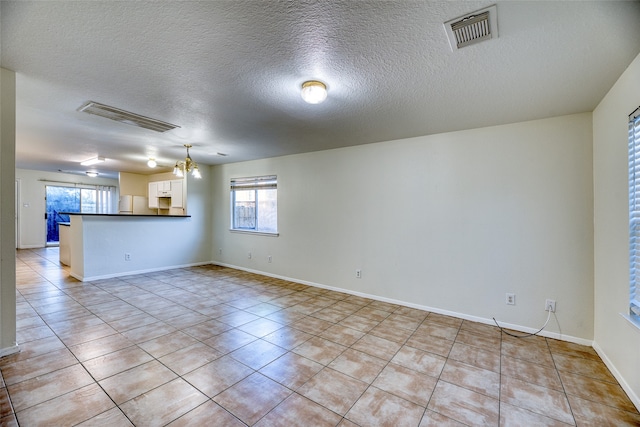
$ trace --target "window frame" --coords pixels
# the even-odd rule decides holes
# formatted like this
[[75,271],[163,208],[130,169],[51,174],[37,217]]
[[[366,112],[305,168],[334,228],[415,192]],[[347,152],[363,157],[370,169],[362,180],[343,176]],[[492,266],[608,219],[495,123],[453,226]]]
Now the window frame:
[[[263,176],[231,178],[230,183],[230,226],[229,231],[236,233],[243,233],[255,235],[275,236],[279,236],[278,228],[277,209],[277,175],[263,175]],[[245,228],[236,226],[236,217],[235,213],[236,203],[236,191],[246,191],[249,190],[254,190],[254,218],[255,228]],[[260,190],[271,190],[276,190],[275,205],[275,231],[267,230],[259,228],[259,219],[260,215],[259,210],[259,194]]]

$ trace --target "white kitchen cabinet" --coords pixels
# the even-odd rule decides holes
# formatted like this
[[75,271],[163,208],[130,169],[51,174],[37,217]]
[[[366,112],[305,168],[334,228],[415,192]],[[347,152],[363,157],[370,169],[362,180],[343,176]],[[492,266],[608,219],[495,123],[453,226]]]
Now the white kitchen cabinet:
[[157,196],[160,197],[171,197],[171,193],[172,189],[171,181],[158,181],[157,184]]
[[184,193],[183,189],[184,181],[183,179],[178,179],[169,181],[170,185],[171,197],[171,208],[184,208]]
[[148,193],[148,205],[150,209],[156,209],[159,207],[158,202],[158,182],[150,182],[148,188],[149,186]]
[[154,209],[167,210],[171,208],[176,208],[180,211],[172,211],[171,214],[179,214],[183,212],[186,205],[185,198],[185,183],[184,179],[177,179],[173,180],[159,181],[149,182],[149,208]]

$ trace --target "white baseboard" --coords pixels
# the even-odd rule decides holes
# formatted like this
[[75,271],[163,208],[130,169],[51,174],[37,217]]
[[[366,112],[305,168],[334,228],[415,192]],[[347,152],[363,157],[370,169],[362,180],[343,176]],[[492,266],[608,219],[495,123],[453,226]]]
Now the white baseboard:
[[[243,267],[212,261],[212,264],[244,271],[315,287],[331,290],[384,302],[390,303],[440,314],[489,325],[495,326],[493,319],[484,318],[442,309],[435,307],[421,305],[379,296],[321,284],[268,273],[261,271],[249,269]],[[578,337],[553,332],[543,331],[537,335],[588,346],[592,346],[593,341]],[[500,323],[501,327],[525,333],[535,333],[537,329],[515,324],[505,323]]]
[[123,277],[133,275],[150,273],[169,270],[174,269],[192,267],[213,264],[207,260],[205,262],[201,262],[178,265],[166,266],[154,268],[128,271],[112,273],[103,275],[93,276],[83,276],[73,272],[69,272],[70,276],[71,276],[80,281],[84,282],[114,278],[119,277]]
[[628,396],[639,412],[640,410],[640,398],[633,390],[629,385],[613,363],[608,357],[602,348],[594,341],[592,346],[597,353]]
[[16,342],[13,346],[1,349],[0,350],[0,357],[2,357],[6,356],[20,352],[20,348]]

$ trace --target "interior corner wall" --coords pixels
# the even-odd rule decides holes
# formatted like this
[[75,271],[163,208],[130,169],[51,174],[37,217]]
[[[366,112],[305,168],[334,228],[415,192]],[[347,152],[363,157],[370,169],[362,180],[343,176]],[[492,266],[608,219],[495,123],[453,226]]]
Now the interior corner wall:
[[163,181],[169,180],[178,179],[172,172],[164,172],[160,173],[154,174],[148,176],[148,182]]
[[[18,240],[17,245],[18,249],[41,248],[46,246],[46,225],[44,217],[46,209],[45,202],[45,186],[50,185],[73,185],[73,183],[92,185],[105,185],[118,187],[118,180],[103,178],[90,178],[72,174],[21,169],[17,169],[13,166],[16,178],[19,182],[19,204],[17,212],[19,220]],[[117,210],[117,197],[114,206]]]
[[[187,192],[186,201],[187,214],[191,216],[192,227],[190,232],[194,234],[183,237],[193,249],[194,255],[198,260],[193,262],[210,262],[213,256],[212,251],[212,241],[211,237],[213,233],[212,206],[212,198],[211,175],[212,167],[204,165],[198,165],[202,178],[199,180],[188,174],[185,176]],[[171,241],[167,245],[171,247]]]
[[131,195],[148,197],[148,188],[149,176],[135,173],[119,172],[118,183],[120,195]]
[[640,105],[640,54],[626,70],[593,112],[594,202],[594,250],[595,328],[594,346],[635,403],[640,409],[640,330],[620,315],[629,311],[629,215],[628,192],[628,115]]
[[16,119],[15,106],[16,95],[15,72],[0,68],[0,228],[0,356],[18,351],[16,340],[16,290],[15,229],[15,124]]
[[[523,330],[541,327],[546,320],[545,299],[557,300],[557,311],[545,330],[561,338],[590,344],[593,337],[593,224],[592,127],[591,112],[541,120],[254,161],[213,166],[214,262],[302,282],[335,288],[490,323],[492,317]],[[278,237],[230,232],[229,179],[271,174],[278,175]],[[516,293],[516,305],[505,305],[505,293]],[[356,278],[356,269],[362,270],[362,278]]]

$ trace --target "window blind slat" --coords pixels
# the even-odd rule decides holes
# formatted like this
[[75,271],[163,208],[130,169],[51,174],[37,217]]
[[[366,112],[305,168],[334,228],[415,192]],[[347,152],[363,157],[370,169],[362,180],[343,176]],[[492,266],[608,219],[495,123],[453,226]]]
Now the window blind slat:
[[277,176],[263,176],[261,177],[241,178],[231,179],[230,184],[231,190],[244,190],[277,189]]
[[640,286],[637,285],[640,280],[640,117],[630,118],[629,125],[629,140],[628,144],[629,162],[629,242],[630,286],[629,290],[630,294],[630,304],[629,315],[640,317]]

